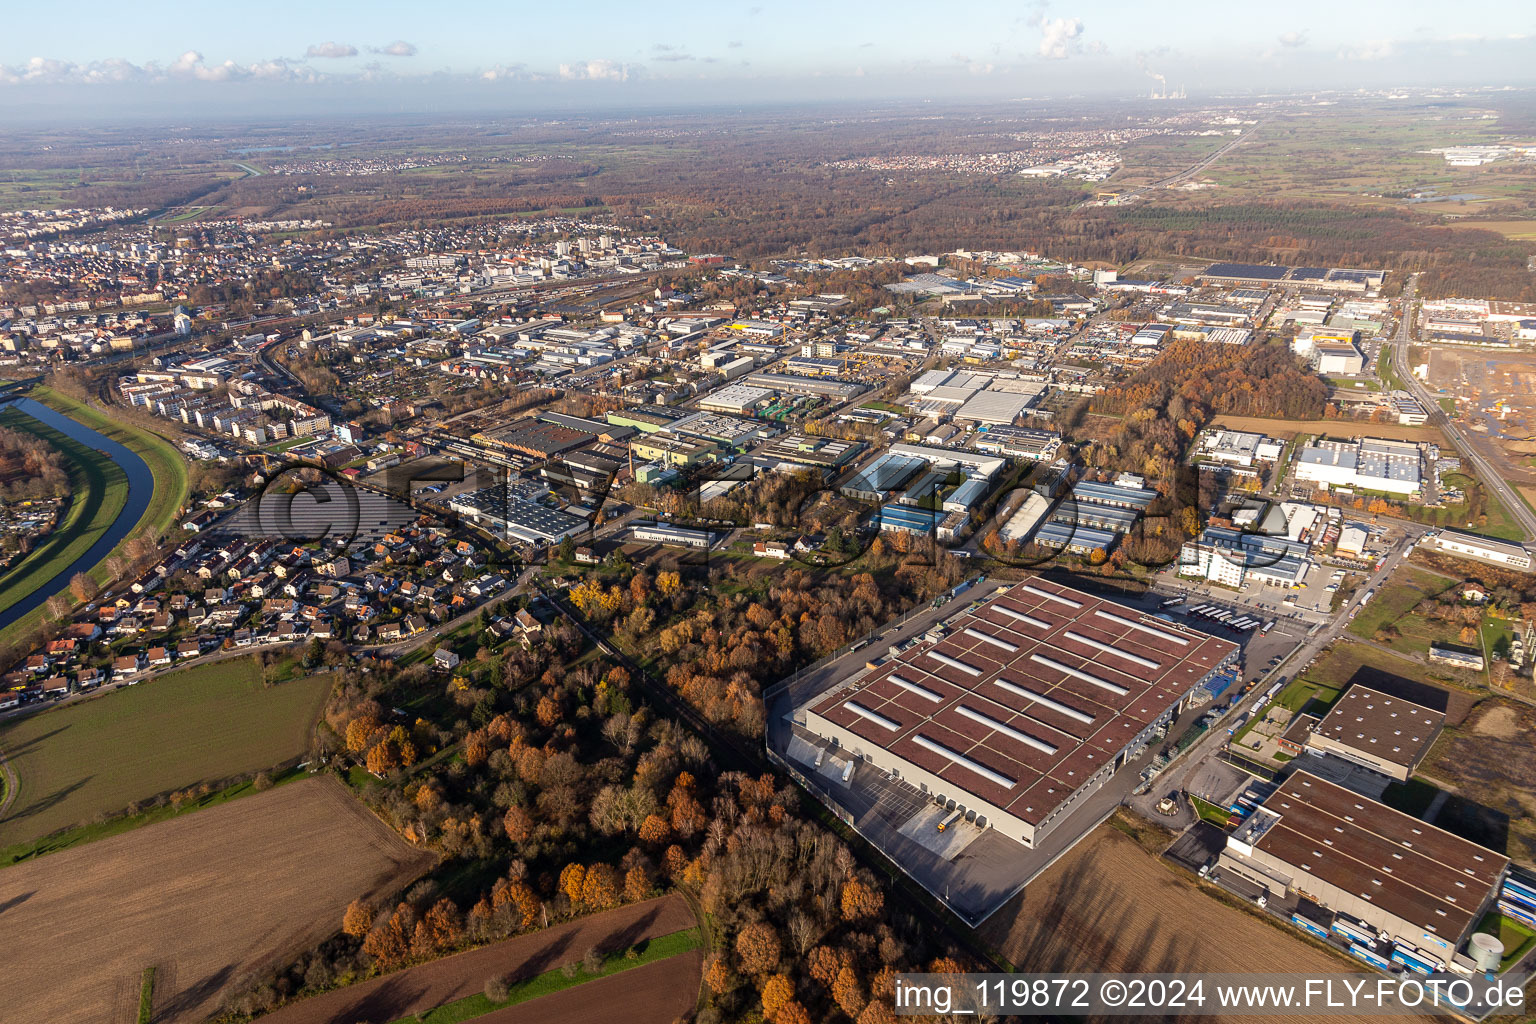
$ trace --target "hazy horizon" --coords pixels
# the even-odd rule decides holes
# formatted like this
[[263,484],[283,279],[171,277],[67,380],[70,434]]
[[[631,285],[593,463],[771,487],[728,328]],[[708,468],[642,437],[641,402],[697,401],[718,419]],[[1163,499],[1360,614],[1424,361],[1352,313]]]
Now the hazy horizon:
[[993,102],[1031,98],[1136,99],[1158,90],[1185,91],[1190,99],[1359,90],[1536,86],[1532,54],[1536,14],[1509,1],[1477,0],[1451,8],[1427,3],[1340,6],[1309,2],[1276,9],[1238,10],[1205,1],[1170,12],[1127,4],[979,3],[958,18],[915,3],[814,5],[799,1],[726,10],[683,3],[633,6],[597,3],[575,33],[560,10],[461,3],[431,19],[399,3],[364,6],[348,0],[321,9],[278,0],[254,20],[242,12],[199,9],[193,19],[176,3],[149,4],[126,25],[121,10],[90,0],[64,33],[46,9],[15,11],[0,49],[0,119],[87,121],[133,113],[149,117],[412,113],[556,112],[576,109],[643,110],[681,105],[712,108],[737,104],[894,101]]

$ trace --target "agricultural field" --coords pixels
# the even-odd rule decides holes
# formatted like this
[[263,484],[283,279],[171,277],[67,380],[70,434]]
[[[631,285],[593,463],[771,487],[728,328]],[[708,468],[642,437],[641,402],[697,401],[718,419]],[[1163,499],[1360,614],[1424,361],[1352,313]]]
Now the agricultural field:
[[[633,904],[417,966],[297,1002],[262,1018],[264,1024],[330,1024],[337,1021],[361,1024],[386,1024],[481,995],[487,979],[498,975],[514,983],[534,979],[564,965],[580,961],[589,947],[609,953],[696,927],[688,904],[676,894],[646,902]],[[573,996],[587,1011],[585,1019],[654,1020],[666,1024],[695,1005],[703,959],[692,951],[613,978],[586,983],[579,991],[509,1007],[490,1019],[523,1020],[547,999],[566,1005]],[[660,968],[669,962],[674,968],[655,973],[670,979],[681,989],[681,1006],[669,1016],[631,1016],[647,1012],[647,1001],[641,998],[649,978],[638,971]],[[609,991],[617,1001],[608,1014],[601,1013],[592,995]],[[626,995],[630,983],[638,986],[633,996]],[[564,1017],[529,1017],[554,1021]],[[661,1001],[670,1007],[679,1000]]]
[[610,976],[524,1004],[513,1005],[476,1019],[477,1024],[588,1024],[593,1020],[621,1020],[628,1024],[672,1024],[693,1009],[703,963],[702,953],[695,951],[626,971],[620,976]]
[[[1262,920],[1257,913],[1226,905],[1214,890],[1180,874],[1112,826],[1101,826],[980,927],[978,934],[1022,972],[1265,972],[1283,964],[1287,971],[1322,974],[1353,971],[1352,963],[1274,922]],[[1311,1018],[1296,1015],[1266,1019],[1299,1023]],[[1333,1018],[1381,1021],[1388,1018]]]
[[1406,204],[1406,192],[1432,189],[1442,196],[1477,194],[1490,202],[1515,199],[1529,187],[1529,178],[1494,165],[1480,168],[1452,167],[1430,149],[1450,146],[1485,144],[1500,136],[1499,121],[1427,117],[1381,107],[1364,116],[1354,111],[1322,116],[1269,116],[1250,139],[1204,172],[1224,200],[1234,197],[1342,202],[1364,206],[1464,215],[1478,211],[1478,205],[1461,202],[1446,204]]
[[1338,438],[1362,434],[1394,440],[1427,441],[1446,446],[1444,435],[1439,428],[1430,426],[1408,426],[1397,424],[1378,424],[1348,419],[1294,420],[1227,415],[1223,414],[1213,418],[1211,426],[1234,430],[1258,432],[1286,440],[1303,433]]
[[60,1024],[95,1024],[136,1020],[142,972],[153,966],[153,1020],[158,1024],[194,1024],[214,1013],[223,994],[256,971],[282,961],[334,932],[352,898],[390,895],[431,867],[433,856],[405,844],[334,779],[318,777],[0,871],[0,902],[7,926],[0,930],[0,963],[41,966],[44,949],[47,968],[8,972],[2,1018]]
[[9,847],[111,814],[170,791],[223,780],[301,757],[308,749],[312,731],[331,686],[330,675],[311,676],[271,687],[264,685],[261,670],[249,656],[187,669],[0,725],[0,748],[19,784],[15,801],[0,820],[0,847]]

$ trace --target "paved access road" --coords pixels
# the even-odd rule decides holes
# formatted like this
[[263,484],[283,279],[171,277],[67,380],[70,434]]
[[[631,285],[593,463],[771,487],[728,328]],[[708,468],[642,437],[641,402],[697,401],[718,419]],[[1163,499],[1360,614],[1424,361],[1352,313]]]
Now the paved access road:
[[1536,516],[1487,458],[1483,455],[1462,430],[1447,417],[1434,396],[1412,375],[1408,353],[1414,319],[1413,304],[1419,275],[1413,275],[1405,285],[1403,297],[1403,312],[1396,337],[1392,340],[1394,365],[1398,375],[1430,416],[1430,424],[1441,428],[1448,438],[1473,465],[1481,482],[1497,496],[1509,513],[1520,525],[1528,540],[1536,540]]
[[1141,797],[1133,797],[1129,802],[1138,812],[1171,828],[1178,828],[1193,822],[1193,811],[1185,805],[1177,818],[1165,818],[1150,812],[1157,799],[1171,790],[1185,791],[1191,778],[1206,759],[1218,753],[1227,740],[1227,723],[1243,710],[1250,710],[1270,685],[1283,674],[1290,680],[1321,654],[1324,649],[1342,634],[1365,593],[1380,588],[1407,557],[1408,544],[1398,546],[1356,590],[1330,623],[1309,637],[1285,659],[1261,676],[1247,695],[1233,702],[1227,714],[1155,780],[1151,793]]

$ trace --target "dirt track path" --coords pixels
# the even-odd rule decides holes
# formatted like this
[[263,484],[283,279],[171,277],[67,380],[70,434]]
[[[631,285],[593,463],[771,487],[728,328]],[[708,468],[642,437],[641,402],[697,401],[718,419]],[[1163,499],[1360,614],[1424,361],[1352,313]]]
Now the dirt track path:
[[[294,1003],[260,1019],[263,1024],[382,1024],[481,992],[487,979],[496,974],[524,979],[581,959],[589,947],[621,949],[645,939],[680,931],[697,925],[688,905],[680,896],[671,895],[613,910],[393,973],[370,981]],[[679,956],[566,990],[589,995],[609,981],[625,990],[648,969],[687,959]],[[650,1020],[630,1015],[640,1001],[609,1017],[590,1015],[584,1019]],[[693,969],[693,981],[686,987],[686,1009],[692,1006],[697,994],[698,967]],[[545,1000],[539,999],[497,1013],[525,1013]],[[680,1012],[657,1020],[670,1021]]]

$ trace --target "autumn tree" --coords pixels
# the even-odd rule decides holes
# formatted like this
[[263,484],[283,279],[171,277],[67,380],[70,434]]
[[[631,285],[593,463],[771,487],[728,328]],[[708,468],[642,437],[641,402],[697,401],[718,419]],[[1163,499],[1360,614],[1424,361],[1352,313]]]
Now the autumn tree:
[[840,952],[823,945],[812,949],[807,959],[807,965],[812,978],[830,989],[844,963],[844,957]]
[[363,951],[385,969],[398,965],[406,960],[410,953],[411,938],[414,931],[414,916],[408,904],[402,903],[388,917],[376,923],[363,943]]
[[796,1000],[790,1000],[781,1007],[775,1019],[774,1024],[811,1024],[811,1018],[804,1006]]
[[99,590],[94,580],[87,574],[83,572],[78,572],[71,578],[69,586],[72,594],[81,603],[89,602],[98,594]]
[[865,997],[862,984],[852,965],[842,967],[835,979],[831,990],[834,1001],[850,1018],[856,1018],[864,1007]]
[[372,907],[361,899],[354,899],[347,907],[344,915],[342,928],[346,935],[358,938],[368,934],[374,922],[374,913]]
[[651,885],[644,868],[637,864],[629,869],[625,876],[623,896],[625,902],[636,902],[642,900],[650,893]]
[[597,863],[588,868],[582,885],[581,901],[588,909],[597,911],[609,909],[617,905],[619,901],[620,885],[618,873],[612,866],[605,863]]
[[559,880],[559,888],[567,897],[574,906],[581,903],[586,873],[586,867],[578,863],[573,863],[566,866],[561,872]]
[[762,986],[761,997],[764,1018],[772,1022],[781,1009],[795,997],[794,984],[786,974],[774,974],[767,978]]
[[518,805],[514,805],[507,810],[503,818],[503,828],[508,839],[515,843],[521,843],[527,840],[533,831],[534,824],[531,816],[525,807]]
[[843,886],[840,899],[841,912],[844,920],[852,921],[878,916],[883,906],[883,896],[879,890],[857,879],[852,879]]
[[672,597],[681,590],[681,577],[676,571],[665,571],[658,574],[656,580],[656,589],[663,597]]
[[755,922],[744,927],[738,934],[735,945],[739,963],[744,973],[755,976],[768,973],[778,966],[781,955],[781,947],[778,935],[773,926],[766,922]]
[[348,750],[354,753],[359,753],[367,748],[370,738],[379,728],[378,720],[366,714],[355,718],[348,724],[346,732],[346,741]]
[[385,741],[376,744],[369,749],[366,759],[366,769],[371,773],[382,776],[400,766],[400,758],[392,743]]

